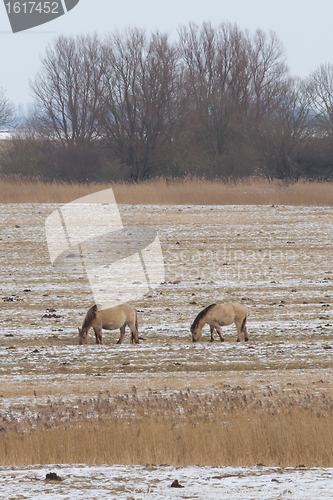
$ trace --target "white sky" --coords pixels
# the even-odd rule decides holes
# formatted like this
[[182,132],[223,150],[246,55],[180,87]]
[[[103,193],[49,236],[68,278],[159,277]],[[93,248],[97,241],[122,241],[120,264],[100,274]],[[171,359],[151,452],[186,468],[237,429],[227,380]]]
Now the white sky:
[[258,27],[266,31],[273,29],[285,47],[287,61],[292,75],[305,77],[322,63],[333,62],[333,0],[169,0],[80,0],[79,4],[69,12],[54,21],[20,33],[12,34],[5,7],[2,1],[0,7],[0,86],[5,89],[7,97],[17,105],[21,103],[25,104],[32,100],[29,88],[29,80],[33,79],[40,66],[40,55],[44,53],[46,45],[56,36],[62,34],[83,34],[96,32],[102,34],[112,31],[116,28],[121,29],[131,26],[143,27],[150,31],[158,29],[176,37],[179,25],[194,22],[200,24],[204,21],[211,21],[214,26],[228,20],[253,33]]

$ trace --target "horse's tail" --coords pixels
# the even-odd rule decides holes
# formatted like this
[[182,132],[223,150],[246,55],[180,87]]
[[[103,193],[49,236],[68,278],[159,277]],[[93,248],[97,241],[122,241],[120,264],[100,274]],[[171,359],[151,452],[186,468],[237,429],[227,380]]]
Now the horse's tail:
[[[137,312],[135,309],[135,319],[134,321],[135,325],[136,333],[138,336],[138,321]],[[131,342],[133,345],[135,338],[135,337],[132,331],[131,334]]]
[[243,332],[246,324],[247,318],[247,314],[246,314],[243,320],[241,327],[241,331]]

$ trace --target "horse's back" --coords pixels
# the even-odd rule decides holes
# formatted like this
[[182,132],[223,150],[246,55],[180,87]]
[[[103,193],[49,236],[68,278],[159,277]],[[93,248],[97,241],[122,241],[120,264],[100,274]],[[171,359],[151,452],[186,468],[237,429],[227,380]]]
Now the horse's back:
[[99,319],[103,325],[105,329],[108,325],[113,326],[114,329],[119,328],[125,324],[129,322],[135,322],[136,316],[136,312],[135,308],[126,303],[124,303],[107,309],[103,309],[97,312],[97,316],[99,316]]
[[[243,304],[234,302],[236,303],[216,304],[215,308],[216,310],[216,314],[225,319],[226,322],[231,322],[239,320],[243,320],[246,315],[247,317],[247,308]],[[212,307],[212,315],[215,311]]]

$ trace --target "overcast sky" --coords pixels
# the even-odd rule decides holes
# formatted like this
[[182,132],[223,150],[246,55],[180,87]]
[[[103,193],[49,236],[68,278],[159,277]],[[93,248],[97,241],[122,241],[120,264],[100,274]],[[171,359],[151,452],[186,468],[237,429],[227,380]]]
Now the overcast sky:
[[40,57],[44,52],[47,45],[52,39],[61,34],[83,34],[96,32],[102,35],[117,28],[121,30],[129,26],[143,27],[150,31],[158,29],[176,38],[178,26],[192,22],[200,24],[204,21],[211,21],[214,26],[226,21],[234,22],[242,29],[247,29],[252,33],[258,28],[268,31],[274,30],[285,47],[286,60],[293,76],[305,77],[322,63],[329,62],[333,63],[333,0],[162,0],[80,0],[77,6],[63,16],[39,27],[15,34],[12,33],[4,4],[0,5],[0,87],[5,88],[6,96],[15,104],[26,103],[32,100],[29,88],[29,80],[33,79],[40,66]]

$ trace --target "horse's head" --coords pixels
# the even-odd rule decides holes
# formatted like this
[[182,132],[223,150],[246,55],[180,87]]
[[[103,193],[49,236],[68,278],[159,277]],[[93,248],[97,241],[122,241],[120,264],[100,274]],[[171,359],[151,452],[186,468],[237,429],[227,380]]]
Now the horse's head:
[[79,345],[87,344],[87,329],[85,328],[78,328],[79,334]]
[[201,337],[202,332],[202,328],[201,328],[197,325],[192,324],[191,329],[192,336],[192,340],[193,342],[197,342]]

